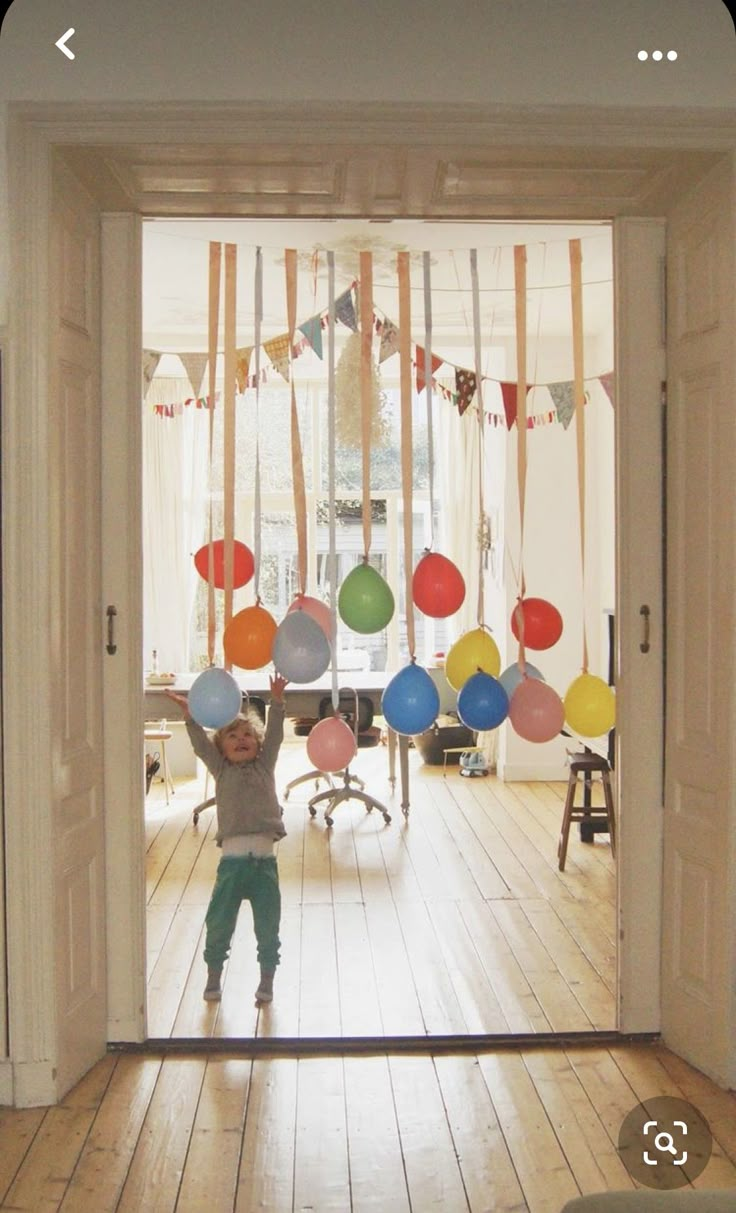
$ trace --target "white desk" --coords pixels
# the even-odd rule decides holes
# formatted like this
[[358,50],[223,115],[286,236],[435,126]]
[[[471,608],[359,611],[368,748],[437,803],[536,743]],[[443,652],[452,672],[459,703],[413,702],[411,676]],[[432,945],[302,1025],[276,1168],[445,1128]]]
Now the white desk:
[[[316,681],[306,684],[289,683],[285,692],[286,713],[289,717],[317,716],[321,700],[332,691],[331,674],[326,674]],[[170,720],[183,719],[183,713],[177,704],[164,694],[169,689],[181,694],[188,692],[197,675],[189,673],[176,676],[176,682],[169,687],[144,685],[144,707],[146,719],[159,720],[165,718]],[[383,692],[394,673],[367,671],[344,671],[338,685],[340,693],[355,691],[359,695],[370,699],[375,714],[380,714],[381,699]],[[393,788],[396,781],[395,773],[397,738],[398,742],[402,812],[408,817],[409,805],[409,766],[408,759],[409,737],[397,734],[388,728],[389,779]],[[233,676],[245,695],[261,698],[268,704],[270,700],[269,675],[265,672],[247,673],[243,671],[233,671]]]

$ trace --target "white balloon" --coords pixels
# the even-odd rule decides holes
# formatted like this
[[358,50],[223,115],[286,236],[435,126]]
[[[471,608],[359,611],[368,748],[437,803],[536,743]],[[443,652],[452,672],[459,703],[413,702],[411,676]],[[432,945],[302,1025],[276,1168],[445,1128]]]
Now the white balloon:
[[291,683],[309,683],[320,677],[328,668],[331,654],[330,645],[323,630],[313,617],[303,611],[298,610],[288,613],[279,625],[275,633],[272,650],[272,659],[276,670]]

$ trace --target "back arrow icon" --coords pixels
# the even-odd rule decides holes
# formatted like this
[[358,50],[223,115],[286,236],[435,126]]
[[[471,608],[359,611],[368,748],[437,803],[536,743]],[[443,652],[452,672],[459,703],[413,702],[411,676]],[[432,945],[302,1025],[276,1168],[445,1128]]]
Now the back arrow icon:
[[75,60],[75,54],[70,50],[66,44],[69,38],[75,34],[75,28],[70,28],[57,40],[55,44],[62,52],[66,56],[71,60]]

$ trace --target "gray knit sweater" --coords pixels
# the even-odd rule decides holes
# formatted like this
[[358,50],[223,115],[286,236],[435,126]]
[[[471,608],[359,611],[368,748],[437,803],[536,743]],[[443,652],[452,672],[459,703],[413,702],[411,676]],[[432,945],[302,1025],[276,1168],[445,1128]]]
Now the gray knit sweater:
[[266,730],[261,750],[254,760],[241,763],[230,763],[220,752],[200,725],[191,719],[187,719],[187,730],[195,753],[204,763],[214,777],[217,811],[217,826],[216,841],[221,847],[223,839],[240,835],[273,833],[274,840],[286,835],[275,785],[275,767],[284,732],[284,705],[273,701],[269,707]]

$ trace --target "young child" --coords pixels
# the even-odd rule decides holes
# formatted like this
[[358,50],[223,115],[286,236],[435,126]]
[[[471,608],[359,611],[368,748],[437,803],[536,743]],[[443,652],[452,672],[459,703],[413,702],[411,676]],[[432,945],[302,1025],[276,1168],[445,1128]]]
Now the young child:
[[209,970],[203,997],[210,1002],[220,1000],[222,968],[228,955],[242,900],[251,901],[261,979],[255,995],[258,1004],[273,1001],[273,979],[279,960],[280,890],[274,843],[286,834],[275,785],[275,765],[283,737],[285,679],[278,674],[270,679],[271,699],[265,731],[256,713],[242,715],[210,736],[190,715],[187,697],[167,690],[167,694],[184,709],[187,730],[194,750],[214,777],[217,812],[216,842],[223,849],[206,917],[206,938],[204,958]]

